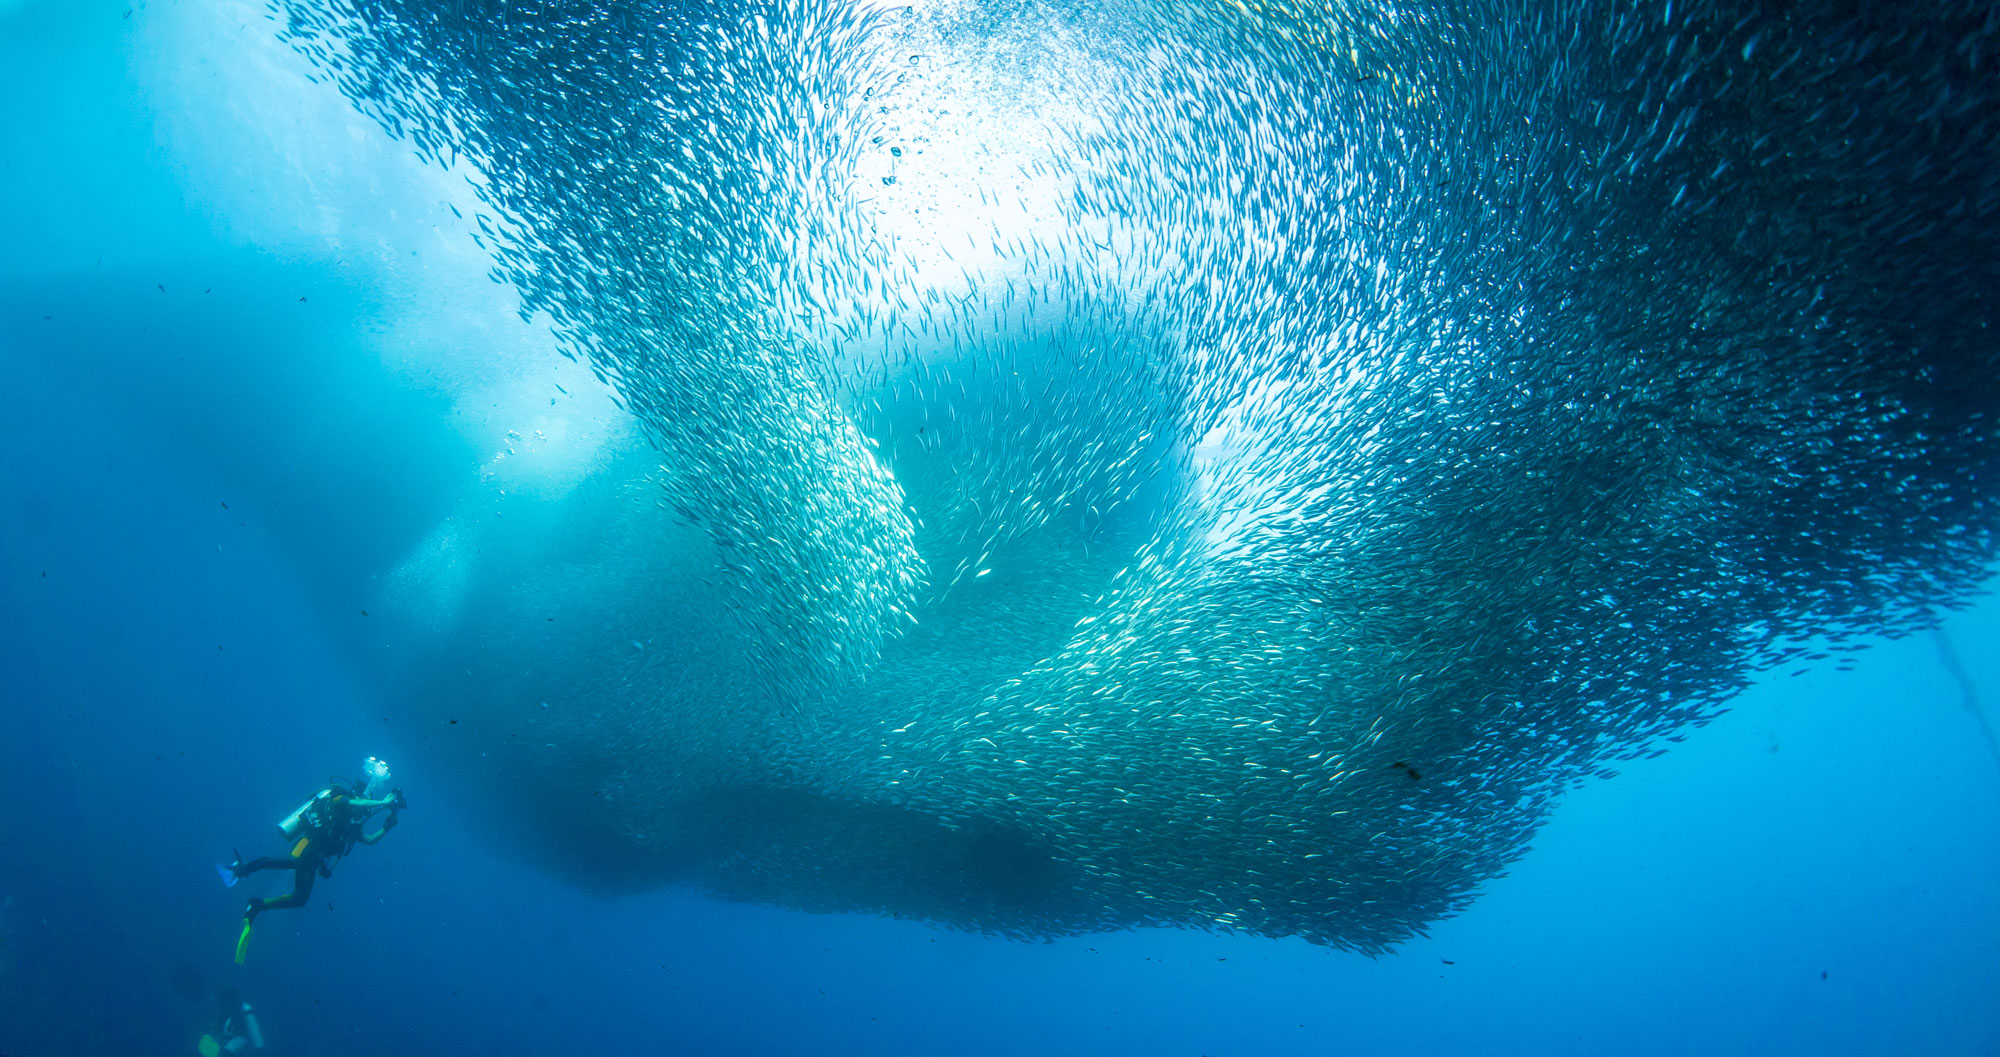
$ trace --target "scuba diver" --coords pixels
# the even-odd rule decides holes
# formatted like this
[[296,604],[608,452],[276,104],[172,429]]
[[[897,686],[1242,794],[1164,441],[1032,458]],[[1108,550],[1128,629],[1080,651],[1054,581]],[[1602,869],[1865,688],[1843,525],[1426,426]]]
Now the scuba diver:
[[235,988],[226,988],[219,997],[219,1007],[210,1030],[198,1043],[198,1051],[202,1057],[220,1057],[224,1055],[238,1055],[250,1049],[263,1049],[265,1044],[261,1028],[254,1010]]
[[[390,774],[386,761],[370,756],[364,763],[365,781],[350,783],[337,779],[278,823],[284,838],[296,840],[287,856],[266,856],[245,863],[238,852],[236,863],[216,867],[225,885],[233,887],[241,878],[262,870],[281,869],[293,872],[292,890],[281,897],[248,900],[235,961],[243,963],[254,920],[262,911],[303,906],[309,900],[316,877],[331,877],[333,865],[357,843],[373,845],[397,825],[406,801],[400,789],[389,790]],[[371,834],[364,831],[366,821],[382,807],[390,812],[380,828]]]

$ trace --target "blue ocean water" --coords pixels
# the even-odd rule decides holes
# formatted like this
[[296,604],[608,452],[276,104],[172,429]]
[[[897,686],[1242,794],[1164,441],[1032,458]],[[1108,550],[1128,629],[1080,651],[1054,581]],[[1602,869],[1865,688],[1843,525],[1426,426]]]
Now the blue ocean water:
[[[368,637],[364,583],[448,513],[460,477],[528,444],[506,434],[550,406],[563,412],[551,463],[626,436],[608,391],[557,352],[544,320],[521,321],[451,206],[461,193],[308,76],[253,4],[14,3],[0,7],[0,195],[0,376],[12,397],[0,496],[0,701],[0,1055],[190,1052],[226,985],[257,1005],[273,1053],[1172,1054],[1991,1053],[2000,1048],[1999,762],[1990,732],[2000,680],[2000,605],[1983,598],[1941,626],[1832,660],[1773,670],[1670,752],[1574,790],[1505,876],[1489,881],[1471,908],[1379,959],[1287,940],[1165,928],[1019,942],[874,915],[815,915],[662,890],[607,896],[553,877],[495,834],[481,790],[449,759],[454,726],[388,723],[352,645]],[[245,890],[217,884],[212,863],[277,851],[271,825],[330,774],[351,774],[369,753],[390,758],[413,806],[390,838],[347,859],[305,909],[266,916],[243,967],[230,959]]]

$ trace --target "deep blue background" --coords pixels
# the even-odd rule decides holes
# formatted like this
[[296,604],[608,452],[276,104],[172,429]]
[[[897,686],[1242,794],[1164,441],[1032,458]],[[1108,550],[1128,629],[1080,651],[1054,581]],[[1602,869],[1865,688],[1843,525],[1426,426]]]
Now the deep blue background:
[[[429,737],[391,734],[341,646],[367,634],[354,580],[393,562],[436,518],[506,425],[470,417],[487,397],[570,377],[448,219],[451,177],[422,170],[274,47],[254,5],[0,2],[0,437],[0,1055],[191,1053],[215,987],[236,983],[262,1011],[273,1055],[480,1053],[860,1053],[1989,1054],[2000,1050],[2000,764],[1928,635],[1864,651],[1850,672],[1779,673],[1668,755],[1576,792],[1518,866],[1466,914],[1379,961],[1288,942],[1162,930],[1029,945],[864,917],[819,917],[711,902],[674,892],[605,900],[549,880],[474,836],[475,805],[426,775]],[[352,773],[369,752],[391,758],[415,806],[383,845],[358,850],[303,910],[265,917],[245,968],[229,959],[244,889],[222,889],[211,863],[276,850],[270,826],[329,773]],[[1989,708],[2000,689],[2000,606],[1988,601],[1946,627]]]

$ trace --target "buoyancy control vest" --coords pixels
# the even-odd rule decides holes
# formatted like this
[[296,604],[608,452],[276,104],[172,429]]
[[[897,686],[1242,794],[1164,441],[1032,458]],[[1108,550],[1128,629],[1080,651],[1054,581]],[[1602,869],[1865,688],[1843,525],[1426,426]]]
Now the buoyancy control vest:
[[353,811],[349,804],[352,794],[344,787],[333,785],[319,791],[278,823],[284,837],[295,841],[291,851],[292,858],[302,858],[310,846],[319,845],[316,853],[325,858],[337,858],[352,843],[350,831],[353,823]]

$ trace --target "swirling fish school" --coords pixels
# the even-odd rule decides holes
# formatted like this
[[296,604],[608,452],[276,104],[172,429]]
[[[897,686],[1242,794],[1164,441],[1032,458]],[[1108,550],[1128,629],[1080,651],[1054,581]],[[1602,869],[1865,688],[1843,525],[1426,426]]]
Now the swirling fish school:
[[376,614],[405,614],[399,675],[411,698],[486,719],[489,765],[532,774],[549,858],[791,906],[884,911],[1008,934],[1043,935],[1142,924],[1218,926],[1380,952],[1458,908],[1519,853],[1559,792],[1700,722],[1799,642],[1914,629],[1971,591],[1994,557],[2000,378],[1993,332],[2000,209],[1989,5],[1948,1],[1876,16],[1829,4],[1342,4],[1144,2],[878,7],[819,0],[747,0],[729,5],[280,0],[283,32],[385,128],[472,172],[488,209],[479,237],[504,277],[614,389],[653,442],[549,509],[455,522],[399,572]]

